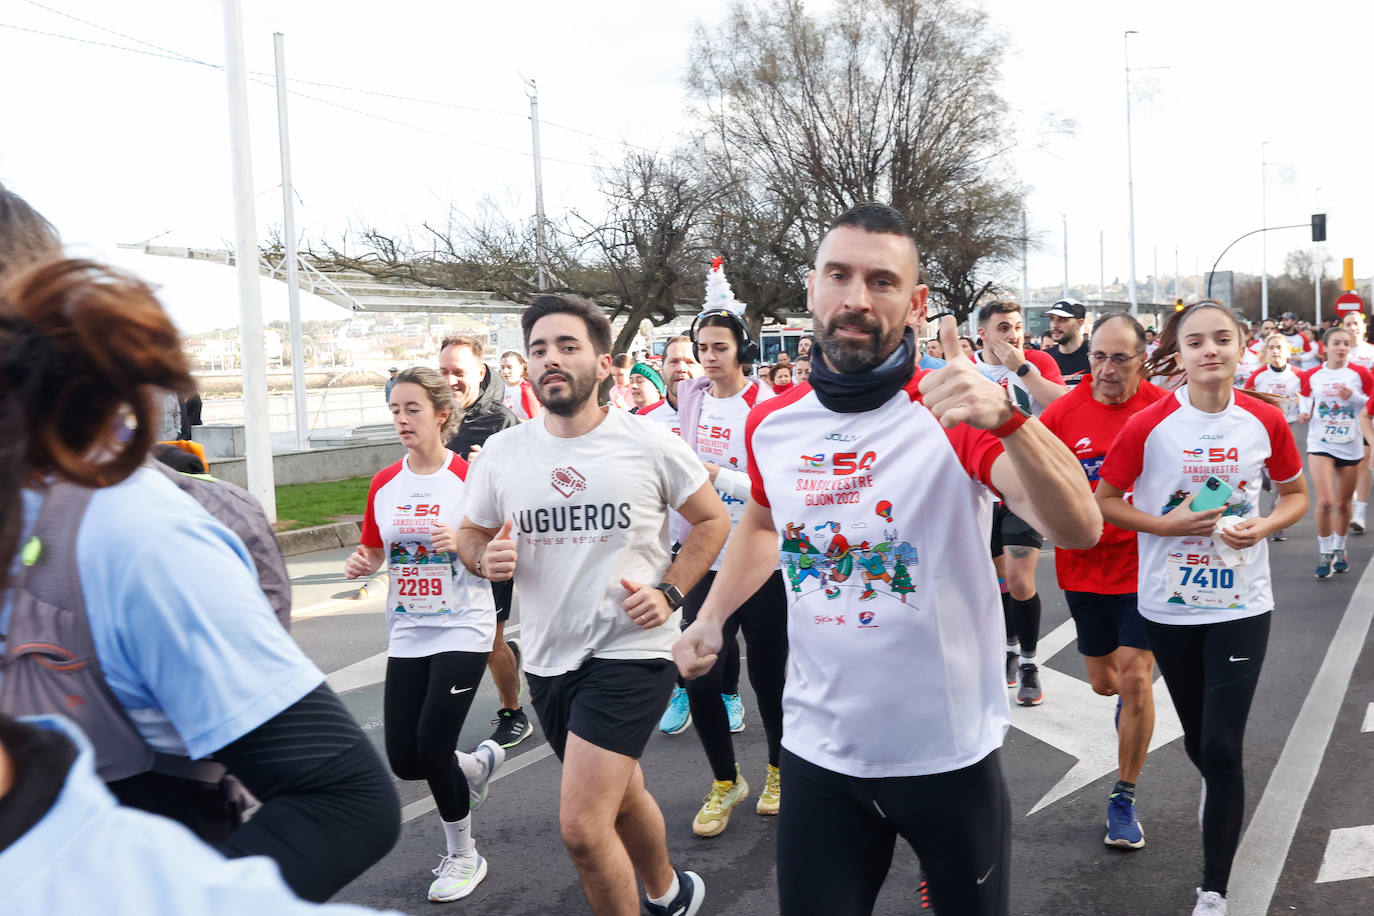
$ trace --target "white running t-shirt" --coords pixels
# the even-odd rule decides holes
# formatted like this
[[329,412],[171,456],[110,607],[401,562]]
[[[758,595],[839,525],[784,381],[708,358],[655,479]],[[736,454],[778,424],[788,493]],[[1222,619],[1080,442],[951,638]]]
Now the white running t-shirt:
[[976,763],[1001,744],[1009,721],[1003,665],[1004,630],[997,578],[986,544],[992,516],[991,467],[1004,448],[992,435],[963,425],[945,431],[919,400],[920,369],[910,383],[877,409],[853,413],[833,413],[807,384],[760,405],[751,412],[746,433],[753,500],[772,511],[789,598],[788,621],[789,655],[784,695],[784,747],[801,758],[832,771],[858,777],[918,776],[952,771]]
[[390,656],[402,658],[424,657],[448,651],[489,652],[495,633],[495,606],[489,582],[471,574],[453,552],[434,552],[430,534],[435,520],[458,529],[465,514],[467,463],[451,451],[447,463],[433,474],[421,475],[411,471],[408,456],[373,476],[360,537],[362,545],[386,550],[389,576],[387,611]]
[[664,398],[639,410],[635,416],[648,418],[663,425],[675,436],[680,436],[680,422],[677,410]]
[[[1119,490],[1132,493],[1134,507],[1160,517],[1197,493],[1211,475],[1233,488],[1223,513],[1248,519],[1258,517],[1262,469],[1277,483],[1286,483],[1302,474],[1302,464],[1290,429],[1281,410],[1243,392],[1234,392],[1227,406],[1219,413],[1207,413],[1191,406],[1186,385],[1132,417],[1107,452],[1099,478]],[[1138,608],[1145,619],[1164,624],[1199,624],[1221,622],[1262,614],[1274,609],[1266,538],[1258,542],[1247,565],[1233,568],[1224,565],[1210,537],[1164,537],[1138,532]]]
[[[1358,460],[1363,456],[1363,438],[1358,420],[1359,411],[1374,392],[1374,377],[1365,368],[1347,365],[1337,370],[1324,365],[1300,374],[1302,403],[1301,412],[1310,415],[1307,437],[1307,453],[1323,453],[1339,459]],[[1342,397],[1339,390],[1343,385],[1351,391],[1350,398]]]
[[1275,370],[1272,366],[1266,365],[1254,371],[1244,384],[1245,388],[1285,398],[1283,409],[1287,422],[1297,423],[1300,412],[1300,400],[1301,376],[1290,365],[1286,364],[1282,370]]
[[[972,358],[979,371],[986,377],[997,383],[1006,390],[1010,401],[1038,417],[1047,405],[1038,401],[1025,383],[1023,378],[1003,364],[985,363],[982,350],[977,350]],[[1064,385],[1062,374],[1055,360],[1049,354],[1036,350],[1028,349],[1023,352],[1025,360],[1032,367],[1031,371],[1037,372],[1047,380],[1057,385]]]
[[[759,383],[748,381],[740,392],[728,398],[719,398],[706,391],[703,395],[695,442],[695,449],[700,460],[714,463],[724,470],[746,473],[748,469],[748,455],[745,446],[746,421],[754,405],[770,398],[773,394]],[[744,480],[740,478],[740,494],[736,495],[717,485],[715,489],[730,514],[732,537],[735,526],[742,517],[748,500],[743,497]],[[726,543],[712,563],[711,570],[718,571],[729,542],[728,537]]]
[[518,557],[514,583],[521,598],[521,634],[525,672],[549,677],[576,669],[590,657],[624,659],[671,659],[671,647],[679,632],[680,611],[656,628],[644,629],[633,623],[622,607],[627,594],[621,579],[652,586],[660,582],[670,563],[669,509],[678,508],[707,481],[707,472],[685,443],[662,427],[621,410],[609,409],[595,429],[577,438],[558,438],[546,431],[547,413],[491,436],[472,468],[467,515],[478,526],[498,529],[506,519],[514,519]]

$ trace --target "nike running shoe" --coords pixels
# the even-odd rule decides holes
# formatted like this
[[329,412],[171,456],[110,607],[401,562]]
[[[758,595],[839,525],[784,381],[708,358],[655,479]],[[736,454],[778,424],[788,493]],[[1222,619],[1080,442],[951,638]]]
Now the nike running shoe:
[[659,723],[659,730],[668,735],[676,735],[681,733],[690,725],[692,720],[688,695],[684,687],[680,686],[675,686],[669,700],[668,706]]
[[476,811],[488,798],[490,781],[505,759],[505,751],[494,741],[489,739],[484,741],[470,754],[457,753],[458,763],[468,783],[470,810]]
[[1333,551],[1332,558],[1332,571],[1335,573],[1346,573],[1349,569],[1349,565],[1345,549],[1338,549]]
[[1016,688],[1018,684],[1018,652],[1006,651],[1006,686],[1009,688]]
[[742,698],[737,694],[721,694],[726,709],[730,733],[739,733],[745,731],[744,712]]
[[696,916],[705,898],[705,886],[703,881],[696,873],[689,871],[676,871],[679,883],[679,892],[667,905],[661,905],[645,900],[645,910],[648,916]]
[[1363,534],[1366,529],[1366,512],[1365,508],[1361,506],[1357,506],[1352,511],[1352,516],[1350,526],[1353,531],[1358,534]]
[[1319,556],[1319,562],[1315,569],[1315,577],[1320,579],[1329,578],[1332,574],[1333,553],[1321,553]]
[[1136,815],[1134,798],[1118,791],[1109,797],[1107,813],[1107,833],[1103,842],[1110,846],[1137,849],[1145,845],[1143,831]]
[[440,866],[434,869],[432,873],[437,876],[428,890],[428,900],[435,902],[447,902],[461,899],[471,894],[486,876],[488,868],[485,858],[473,852],[470,856],[447,855],[442,858]]
[[1017,694],[1017,701],[1020,706],[1039,706],[1043,701],[1043,694],[1040,684],[1038,673],[1038,668],[1033,662],[1019,665],[1019,688]]
[[501,708],[498,712],[498,719],[491,721],[496,727],[490,739],[502,748],[511,748],[525,740],[531,735],[533,730],[527,716],[522,709]]
[[756,814],[770,816],[778,815],[780,808],[780,771],[778,767],[768,764],[765,787],[761,792],[756,804]]
[[707,837],[719,835],[728,827],[731,811],[747,797],[750,788],[736,766],[736,778],[733,782],[714,780],[711,788],[693,822],[693,830],[696,835]]
[[1192,912],[1192,916],[1226,916],[1228,911],[1226,899],[1220,893],[1213,891],[1205,891],[1197,889],[1198,897],[1196,904]]

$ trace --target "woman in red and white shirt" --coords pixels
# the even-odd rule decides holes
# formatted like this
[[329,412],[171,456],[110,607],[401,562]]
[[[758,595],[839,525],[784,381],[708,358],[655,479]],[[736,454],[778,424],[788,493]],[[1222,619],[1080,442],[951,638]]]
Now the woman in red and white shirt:
[[449,386],[436,370],[420,367],[405,370],[396,377],[389,399],[395,428],[407,452],[404,458],[373,476],[358,549],[344,564],[348,579],[373,575],[385,561],[388,567],[387,620],[389,640],[384,692],[384,725],[387,756],[394,773],[403,780],[426,779],[440,815],[447,846],[427,896],[435,903],[468,896],[487,874],[487,863],[474,846],[470,810],[484,801],[488,782],[505,757],[499,744],[487,739],[471,754],[455,753],[460,731],[484,671],[496,630],[494,601],[489,584],[458,562],[456,530],[465,514],[467,462],[443,446],[459,424]]
[[[1264,361],[1263,365],[1249,375],[1243,387],[1247,390],[1261,392],[1282,399],[1281,406],[1291,430],[1295,430],[1300,411],[1301,377],[1289,364],[1289,347],[1286,339],[1276,332],[1272,332],[1261,341],[1260,354]],[[1262,492],[1270,494],[1270,512],[1277,497],[1273,490],[1272,483],[1266,473],[1263,480]],[[1282,541],[1286,539],[1285,531],[1280,530],[1271,536],[1272,541]]]
[[513,350],[507,350],[500,356],[499,373],[505,385],[502,402],[510,410],[522,421],[533,418],[539,414],[541,407],[534,393],[532,383],[528,380],[526,360],[524,356]]
[[1374,378],[1367,369],[1349,364],[1348,358],[1356,339],[1344,328],[1332,328],[1324,334],[1325,363],[1302,374],[1300,421],[1308,423],[1307,449],[1316,497],[1315,519],[1319,538],[1319,560],[1314,574],[1320,579],[1348,571],[1345,544],[1352,517],[1352,501],[1365,452],[1358,416],[1374,389]]
[[[1366,317],[1362,312],[1349,312],[1342,319],[1342,327],[1351,333],[1355,341],[1348,360],[1351,365],[1361,367],[1374,373],[1374,344],[1369,341]],[[1366,510],[1371,488],[1371,453],[1368,436],[1366,432],[1363,459],[1358,474],[1350,527],[1358,534],[1366,531]]]
[[[1096,496],[1106,522],[1138,532],[1138,600],[1151,645],[1183,727],[1186,752],[1204,777],[1203,841],[1204,865],[1196,912],[1225,913],[1225,892],[1245,810],[1242,757],[1244,728],[1265,653],[1273,601],[1266,537],[1300,520],[1308,506],[1301,459],[1282,412],[1261,397],[1233,390],[1233,380],[1245,339],[1230,312],[1222,304],[1205,301],[1187,309],[1176,324],[1177,359],[1187,381],[1181,388],[1130,418],[1103,460]],[[1260,516],[1256,498],[1263,468],[1275,482],[1280,497],[1271,516]],[[1230,487],[1225,506],[1196,512],[1190,505],[1199,492],[1221,489],[1208,481]]]

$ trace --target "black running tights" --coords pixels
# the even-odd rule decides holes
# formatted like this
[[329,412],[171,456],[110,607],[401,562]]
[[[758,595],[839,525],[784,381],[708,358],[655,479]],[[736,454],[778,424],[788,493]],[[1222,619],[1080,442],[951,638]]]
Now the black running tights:
[[[787,598],[781,572],[776,570],[765,584],[741,605],[723,626],[723,645],[727,647],[736,642],[736,634],[743,633],[747,652],[747,669],[767,739],[769,764],[778,765],[782,732],[782,696],[787,664]],[[686,683],[695,729],[701,740],[715,779],[729,781],[736,777],[736,763],[727,714],[721,697],[728,659],[723,653],[707,674]],[[690,622],[694,620],[714,580],[715,572],[708,572],[686,598],[683,617]]]
[[419,658],[388,657],[384,694],[384,730],[388,760],[394,775],[405,780],[427,780],[441,818],[450,823],[466,817],[469,807],[468,784],[454,756],[459,734],[487,664],[488,652],[446,652]]
[[[778,880],[781,916],[865,916],[871,912],[891,864],[898,835],[915,851],[923,867],[935,913],[969,916],[1005,916],[1009,911],[1010,805],[998,749],[962,770],[924,776],[864,778],[842,775],[810,763],[785,750],[782,755],[782,782],[788,794],[781,808],[777,844]],[[910,910],[915,912],[917,893],[912,887]]]
[[1203,827],[1204,870],[1201,889],[1226,894],[1232,863],[1239,841],[1244,810],[1243,741],[1247,719],[1266,650],[1271,617],[1269,613],[1220,623],[1193,625],[1168,625],[1147,621],[1150,644],[1183,727],[1185,751],[1203,776],[1206,787]]

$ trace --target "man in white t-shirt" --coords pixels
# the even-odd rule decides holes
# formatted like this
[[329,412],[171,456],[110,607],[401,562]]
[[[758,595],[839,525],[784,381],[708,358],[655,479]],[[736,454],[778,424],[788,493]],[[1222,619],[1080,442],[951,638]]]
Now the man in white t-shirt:
[[678,335],[668,339],[663,352],[662,375],[666,383],[664,400],[640,410],[636,416],[648,417],[667,426],[674,435],[679,435],[677,386],[684,379],[699,378],[703,373],[702,367],[695,357],[694,349],[690,336]]
[[[807,290],[818,342],[809,383],[755,407],[745,428],[752,493],[700,615],[673,649],[681,672],[691,678],[709,669],[722,643],[722,622],[771,576],[781,557],[790,582],[789,655],[784,701],[782,776],[789,797],[780,814],[776,854],[782,916],[872,912],[899,834],[915,849],[925,870],[936,912],[1005,915],[1009,909],[1010,809],[999,753],[1009,718],[998,642],[1002,632],[995,574],[985,546],[994,490],[1060,545],[1083,550],[1095,544],[1103,527],[1080,464],[1063,444],[965,359],[926,373],[915,369],[915,338],[906,320],[924,320],[928,288],[918,282],[918,252],[909,222],[891,207],[863,203],[838,218],[823,237]],[[949,315],[939,330],[946,353],[960,352],[955,319]]]
[[[610,373],[611,324],[597,308],[579,298],[547,295],[534,298],[521,317],[530,371],[543,414],[492,437],[472,468],[467,515],[460,530],[459,554],[469,569],[496,582],[514,577],[522,598],[523,665],[543,732],[563,764],[559,826],[594,913],[639,914],[636,873],[644,883],[652,916],[697,912],[706,891],[700,877],[670,866],[663,815],[645,787],[638,761],[676,679],[670,657],[684,595],[706,572],[729,532],[729,517],[694,453],[665,429],[620,410],[597,407],[596,388]],[[670,557],[669,510],[676,509],[692,528],[675,559]]]

